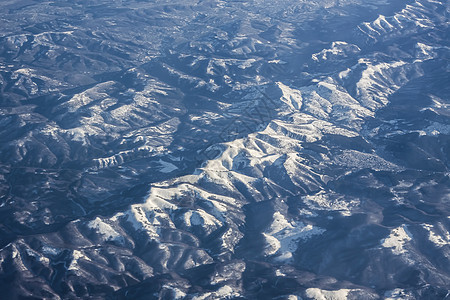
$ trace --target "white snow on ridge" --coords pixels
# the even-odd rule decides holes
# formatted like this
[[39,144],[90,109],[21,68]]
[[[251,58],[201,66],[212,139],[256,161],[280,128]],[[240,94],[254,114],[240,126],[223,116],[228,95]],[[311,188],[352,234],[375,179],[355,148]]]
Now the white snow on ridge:
[[87,225],[98,233],[103,236],[106,241],[123,240],[123,238],[118,232],[114,230],[112,226],[103,221],[98,217],[97,216],[94,220],[90,221]]
[[298,90],[289,87],[280,82],[276,82],[278,86],[282,92],[282,97],[279,99],[283,102],[288,105],[288,107],[292,109],[293,110],[300,110],[302,105],[302,93]]
[[303,202],[308,205],[310,209],[317,210],[334,211],[338,211],[341,215],[345,216],[349,216],[352,214],[352,210],[359,205],[359,201],[355,199],[347,199],[339,195],[329,191],[322,190],[315,194],[311,195],[307,195],[302,197]]
[[297,249],[298,241],[310,238],[314,235],[322,234],[325,230],[314,226],[310,224],[306,225],[301,222],[289,221],[280,212],[276,211],[273,216],[273,221],[269,228],[263,234],[266,240],[266,247],[264,253],[266,255],[277,255],[276,260],[287,261],[291,259],[293,254]]
[[287,63],[279,59],[275,59],[273,60],[268,61],[268,63],[273,64],[285,64]]
[[217,227],[222,225],[222,223],[212,216],[201,209],[195,209],[197,210],[193,210],[187,211],[184,215],[184,222],[185,222],[187,226],[212,226]]
[[425,44],[418,42],[416,45],[416,54],[417,60],[416,58],[415,62],[421,62],[427,60],[432,59],[436,57],[436,53],[434,52],[435,48],[436,47],[429,46]]
[[[35,70],[28,68],[22,68],[20,69],[19,69],[15,71],[14,72],[12,77],[13,79],[17,78],[17,73],[18,74],[27,75],[25,76],[30,76],[34,75]],[[16,77],[14,77],[15,75]]]
[[327,49],[324,49],[321,51],[312,55],[312,59],[317,62],[332,59],[338,58],[347,57],[348,54],[353,54],[357,53],[361,50],[358,46],[341,41],[334,41],[336,42],[332,42],[331,47]]
[[48,245],[43,245],[41,251],[44,255],[49,256],[56,256],[60,254],[61,252],[61,250]]
[[[375,115],[372,108],[365,107],[359,102],[360,98],[356,99],[338,84],[336,80],[331,77],[328,77],[322,80],[317,80],[311,85],[302,87],[297,89],[298,93],[298,99],[301,100],[301,112],[309,115],[308,118],[313,118],[318,121],[324,121],[331,122],[334,127],[340,126],[349,129],[360,129],[361,124],[365,118]],[[282,112],[286,115],[296,108],[292,103],[286,100],[291,98],[284,96],[280,99],[291,107],[290,111]],[[376,82],[368,82],[369,87]],[[285,89],[284,94],[291,95]]]
[[[267,198],[267,193],[257,185],[271,178],[264,178],[264,169],[278,161],[274,168],[279,168],[282,176],[296,178],[312,186],[319,186],[322,174],[314,173],[313,168],[305,163],[300,153],[304,142],[314,142],[320,140],[325,134],[336,134],[352,137],[358,136],[359,124],[374,113],[372,109],[364,107],[353,97],[332,77],[308,86],[296,89],[280,82],[276,83],[282,94],[279,100],[283,103],[277,112],[279,114],[266,127],[243,138],[220,144],[221,151],[217,157],[208,161],[192,175],[175,178],[164,182],[154,183],[144,203],[132,205],[125,214],[109,219],[120,225],[130,224],[137,231],[145,232],[149,238],[159,242],[167,249],[167,257],[171,256],[169,244],[161,240],[162,229],[167,228],[186,231],[203,229],[207,234],[226,223],[230,228],[218,238],[222,246],[221,250],[233,252],[236,245],[243,235],[238,226],[246,221],[241,208],[247,202],[246,195],[250,194],[258,201]],[[272,223],[263,234],[266,242],[265,255],[282,262],[290,261],[301,240],[305,240],[313,236],[322,234],[326,230],[306,223],[289,219],[277,210],[273,216]],[[339,211],[344,215],[350,215],[353,208],[359,204],[357,200],[338,198],[323,191],[301,199],[312,209],[325,211],[330,210]],[[371,161],[372,155],[354,151],[344,152],[339,161],[345,165],[355,164],[360,165],[359,161],[369,162],[368,168],[380,165],[384,168],[393,167],[382,161]],[[403,228],[399,228],[383,241],[383,246],[392,248],[394,253],[403,253],[403,244],[409,237]],[[96,218],[88,225],[104,236],[105,240],[115,240],[121,236],[108,223]],[[138,136],[143,138],[176,129],[179,123],[178,118],[171,123],[167,122],[160,128],[145,127]],[[313,290],[310,295],[320,295],[321,299],[340,299],[341,295],[348,296],[349,290],[333,291]],[[160,172],[170,173],[178,168],[173,163],[159,159]],[[378,75],[377,70],[367,74],[367,81],[363,87],[368,89],[375,84],[374,74]],[[225,286],[221,292],[210,296],[226,296],[231,295]],[[323,161],[331,161],[327,154],[322,154]],[[109,164],[118,163],[122,156],[114,161],[104,161]],[[191,118],[195,122],[203,119]],[[355,155],[360,158],[355,163]],[[237,113],[242,108],[236,107]],[[268,186],[267,191],[272,192]]]
[[397,289],[386,291],[384,294],[384,300],[405,300],[414,299],[414,297],[411,293],[399,288],[395,288]]
[[355,289],[351,289],[329,290],[324,290],[317,288],[308,288],[306,291],[306,296],[312,299],[317,300],[347,300],[349,295],[352,292],[359,291],[361,290]]
[[26,248],[25,251],[27,254],[29,256],[34,258],[38,261],[48,266],[49,262],[50,264],[50,259],[29,248]]
[[231,287],[228,285],[226,285],[221,287],[216,291],[214,292],[210,292],[200,295],[195,296],[191,299],[196,300],[219,299],[231,299],[235,297],[239,297],[241,295]]
[[[143,231],[151,238],[157,240],[159,236],[158,233],[158,228],[152,224],[149,220],[145,212],[141,207],[137,205],[133,205],[130,210],[126,212],[125,217],[126,215],[126,221],[131,224],[136,231]],[[160,224],[158,221],[158,225]]]
[[158,162],[159,162],[162,167],[159,171],[165,173],[169,173],[174,171],[178,169],[178,167],[171,163],[164,161],[160,159]]
[[391,16],[378,15],[376,19],[371,22],[365,22],[358,26],[359,30],[369,37],[375,40],[385,35],[396,34],[401,34],[402,30],[407,30],[411,28],[429,28],[435,25],[433,18],[430,18],[430,14],[434,14],[435,5],[425,5],[421,2],[431,2],[443,7],[445,10],[444,4],[437,1],[430,0],[426,1],[415,1],[411,4],[407,4],[404,9]]
[[[177,206],[178,202],[183,201],[187,201],[191,203],[192,209],[185,212],[180,216],[186,227],[201,226],[208,234],[222,225],[227,220],[227,215],[235,213],[229,208],[237,202],[232,198],[210,193],[192,184],[199,180],[198,176],[191,175],[178,178],[184,183],[170,187],[166,187],[164,182],[160,184],[162,186],[153,186],[145,202],[141,204],[135,204],[123,215],[118,215],[111,218],[112,221],[121,219],[130,224],[137,231],[143,231],[152,239],[158,242],[161,228],[176,228],[175,211],[185,209]],[[229,248],[227,243],[231,243],[231,250],[236,242],[231,241],[236,238],[240,240],[239,233],[234,232],[234,229],[230,228],[232,230],[230,238],[228,238],[226,232],[223,236],[224,247]],[[202,202],[203,208],[197,207],[196,202]]]
[[75,112],[81,108],[91,104],[91,103],[100,101],[109,98],[109,92],[113,89],[116,84],[114,81],[106,81],[108,82],[103,82],[96,85],[95,86],[75,95],[69,100],[61,105],[61,107],[66,108],[70,112]]
[[[315,117],[298,111],[304,107],[309,108],[315,107],[319,115],[324,114],[334,120],[351,120],[362,119],[373,114],[371,110],[362,107],[359,102],[344,91],[331,78],[314,85],[298,89],[294,89],[279,82],[278,86],[282,92],[281,100],[290,110],[288,119],[282,118],[274,120],[262,131],[251,134],[246,138],[223,144],[224,149],[217,158],[210,160],[201,168],[196,171],[188,180],[180,178],[176,181],[190,183],[164,187],[166,183],[161,183],[160,187],[153,187],[145,204],[133,207],[128,215],[133,217],[128,219],[139,229],[143,229],[156,239],[158,226],[173,226],[169,212],[178,209],[173,201],[187,193],[192,194],[195,199],[204,199],[213,206],[206,211],[194,211],[186,215],[186,222],[188,226],[203,224],[215,225],[224,220],[224,213],[231,206],[236,205],[235,200],[228,197],[217,196],[219,201],[213,200],[210,193],[196,187],[199,180],[205,180],[230,192],[238,192],[232,182],[243,182],[251,191],[255,178],[239,172],[241,167],[250,167],[254,170],[262,170],[280,157],[279,149],[284,149],[287,154],[293,151],[297,152],[299,142],[303,137],[308,141],[320,140],[324,134],[341,134],[347,136],[357,136],[358,132],[335,126],[332,122],[322,121]],[[288,223],[283,230],[275,228],[283,219],[275,215],[273,227],[265,234],[269,247],[266,251],[268,255],[278,253],[287,258],[295,249],[295,241],[316,234],[320,234],[323,230],[301,223]],[[353,200],[348,200],[337,198],[329,202],[330,198],[318,194],[303,199],[315,209],[326,210],[338,210],[345,215],[349,215],[353,207],[359,204]],[[294,174],[301,165],[302,162],[286,165],[286,172]],[[375,161],[368,166],[375,167],[380,164],[379,170],[391,167],[386,161]],[[176,166],[170,163],[160,160],[163,171],[173,171]],[[341,159],[341,163],[350,164],[356,153],[347,153],[349,157],[345,159],[345,154]],[[370,162],[364,155],[370,155],[362,153],[361,161]],[[366,87],[374,83],[370,80]],[[357,114],[349,115],[350,111]],[[255,190],[254,195],[260,194]]]
[[423,228],[427,231],[428,231],[428,237],[431,242],[437,247],[439,248],[445,246],[450,246],[450,233],[440,224],[436,227],[430,224],[422,224]]
[[78,262],[81,259],[89,261],[91,261],[91,259],[83,254],[81,251],[77,250],[73,250],[72,255],[72,260],[70,264],[67,269],[68,270],[72,270],[76,272],[78,272],[79,271]]
[[386,248],[390,248],[395,255],[398,255],[406,253],[407,251],[405,248],[405,246],[408,242],[412,240],[412,235],[408,230],[406,225],[402,225],[402,226],[396,228],[392,230],[389,236],[382,241],[382,246]]
[[450,125],[440,123],[436,122],[432,122],[430,125],[422,130],[419,131],[419,134],[422,135],[427,135],[436,136],[441,134],[446,135],[450,135]]
[[167,284],[166,284],[162,286],[163,291],[164,290],[170,290],[173,298],[171,298],[176,300],[180,299],[184,299],[186,297],[186,293],[176,287],[173,287]]
[[[391,72],[407,64],[403,61],[399,61],[391,63],[382,63],[374,64],[366,59],[360,59],[358,63],[361,65],[365,63],[366,68],[361,75],[361,79],[356,83],[357,95],[363,105],[373,110],[385,105],[388,103],[388,96],[400,88],[401,87],[392,82],[388,82],[383,73],[389,71]],[[380,87],[380,81],[384,84]]]

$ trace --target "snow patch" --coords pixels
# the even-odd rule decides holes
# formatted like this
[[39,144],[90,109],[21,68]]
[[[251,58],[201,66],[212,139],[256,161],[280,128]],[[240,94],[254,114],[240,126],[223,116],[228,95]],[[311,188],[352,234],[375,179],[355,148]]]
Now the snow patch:
[[[398,90],[400,87],[393,82],[386,82],[386,76],[382,75],[388,71],[395,70],[407,64],[403,61],[398,61],[391,63],[384,63],[374,64],[366,59],[360,59],[358,62],[359,65],[365,65],[366,69],[362,72],[360,80],[356,84],[358,98],[362,100],[363,104],[372,109],[388,104],[388,96]],[[380,80],[384,84],[380,87]]]
[[91,259],[84,255],[81,251],[77,250],[73,250],[72,255],[72,260],[68,268],[67,269],[69,270],[78,271],[78,261],[81,259],[89,261],[91,261]]
[[354,150],[344,150],[340,155],[336,156],[335,160],[337,164],[343,165],[354,168],[361,169],[369,168],[378,171],[399,171],[403,169],[400,167],[374,154],[366,153]]
[[186,293],[181,290],[178,288],[170,286],[166,284],[162,286],[162,289],[170,290],[172,293],[172,298],[170,299],[184,299],[186,297]]
[[399,300],[414,299],[413,295],[410,293],[402,289],[398,288],[396,288],[396,289],[384,292],[384,300]]
[[436,57],[436,55],[435,50],[434,52],[435,47],[429,46],[425,44],[418,42],[415,47],[416,49],[416,54],[417,60],[416,58],[415,62],[422,62],[426,60],[432,59]]
[[93,229],[98,233],[103,236],[104,240],[107,241],[123,240],[123,238],[118,232],[114,230],[112,226],[108,224],[103,221],[98,217],[95,218],[95,219],[91,221],[87,224],[89,228]]
[[48,265],[50,261],[47,257],[42,256],[34,251],[30,249],[25,249],[25,250],[28,256],[29,256],[33,257],[40,262],[45,264]]
[[178,167],[171,163],[164,161],[160,159],[158,162],[162,166],[160,170],[158,171],[165,173],[169,173],[174,171],[178,169]]
[[329,290],[324,290],[317,288],[308,288],[306,291],[306,296],[315,300],[347,300],[350,293],[351,292],[356,291],[360,291],[356,289],[351,289]]
[[311,59],[317,62],[336,59],[343,58],[347,57],[350,54],[354,54],[359,53],[361,49],[357,46],[353,44],[349,44],[345,42],[341,41],[334,41],[336,42],[332,42],[331,47],[327,49],[324,49],[321,51],[312,55]]
[[390,248],[395,255],[398,255],[406,253],[407,251],[405,248],[405,244],[412,240],[412,235],[408,230],[406,225],[403,225],[394,229],[393,229],[388,237],[382,241],[382,246],[386,248]]
[[277,82],[278,87],[280,88],[282,92],[282,97],[279,99],[283,102],[288,105],[288,107],[292,109],[293,110],[300,110],[300,109],[302,105],[302,93],[298,90],[289,87],[280,82]]
[[302,197],[303,202],[308,205],[312,209],[330,211],[338,211],[341,215],[345,216],[349,216],[352,214],[352,210],[359,205],[359,201],[355,199],[346,199],[344,196],[328,191],[323,190],[315,194]]
[[41,251],[44,255],[49,256],[56,256],[60,254],[61,252],[62,251],[58,249],[50,246],[48,245],[43,245],[41,249]]
[[[31,76],[34,75],[34,70],[29,68],[23,68],[19,69],[15,71],[13,76],[19,74],[27,76]],[[13,79],[15,79],[14,77]]]
[[436,229],[433,225],[429,224],[422,224],[423,228],[428,231],[428,237],[431,242],[437,247],[441,247],[450,245],[450,233],[442,227],[444,226],[439,226]]
[[310,224],[305,224],[301,222],[297,222],[293,221],[289,222],[281,212],[275,212],[273,216],[273,221],[267,231],[263,233],[266,241],[266,245],[264,253],[266,255],[277,255],[277,260],[285,261],[291,259],[293,254],[297,249],[298,240],[304,240],[316,235],[322,234],[325,230],[314,226]]
[[237,292],[235,292],[233,288],[227,285],[221,287],[216,291],[207,293],[200,295],[195,296],[191,299],[196,300],[217,299],[231,299],[235,297],[239,297],[241,295]]
[[187,226],[220,226],[221,224],[222,223],[215,218],[201,209],[198,209],[194,211],[187,211],[184,215],[184,220]]

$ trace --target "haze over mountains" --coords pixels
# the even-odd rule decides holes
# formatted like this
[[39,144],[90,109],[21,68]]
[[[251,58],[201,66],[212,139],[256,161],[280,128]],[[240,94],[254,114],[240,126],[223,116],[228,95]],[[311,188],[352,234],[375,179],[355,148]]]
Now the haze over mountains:
[[16,1],[0,2],[0,293],[8,299],[444,299],[450,296],[450,87],[449,2],[436,0],[398,1],[180,1]]

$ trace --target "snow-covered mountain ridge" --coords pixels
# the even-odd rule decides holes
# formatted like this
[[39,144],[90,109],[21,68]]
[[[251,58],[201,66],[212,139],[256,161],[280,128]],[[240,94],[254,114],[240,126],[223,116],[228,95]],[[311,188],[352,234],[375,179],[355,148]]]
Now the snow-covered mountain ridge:
[[[66,9],[56,3],[27,4],[11,1],[4,4],[6,22],[0,40],[1,128],[0,161],[1,214],[0,287],[11,299],[25,296],[42,298],[221,299],[231,298],[278,299],[445,299],[449,289],[449,160],[448,65],[449,47],[446,38],[449,8],[447,2],[420,0],[392,4],[381,1],[304,1],[239,3],[222,1],[192,4],[139,1],[117,4],[100,1],[95,6],[82,0]],[[41,21],[12,20],[18,13]],[[46,5],[55,7],[54,14],[44,13]],[[30,24],[19,31],[11,24]],[[66,13],[67,21],[54,17]],[[85,19],[73,23],[81,14]]]

